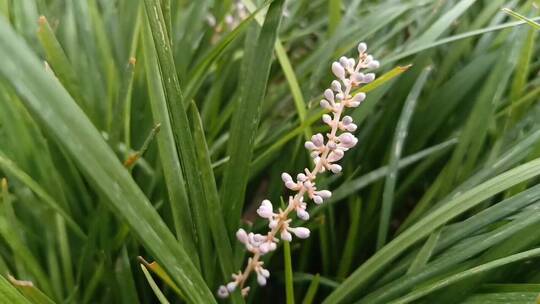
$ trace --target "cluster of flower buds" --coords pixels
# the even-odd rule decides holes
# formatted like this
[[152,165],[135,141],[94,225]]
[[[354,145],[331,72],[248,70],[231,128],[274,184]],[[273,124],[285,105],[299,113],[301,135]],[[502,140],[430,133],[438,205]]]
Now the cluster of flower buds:
[[303,200],[307,197],[317,204],[321,204],[333,194],[328,190],[317,190],[316,181],[317,174],[327,170],[337,174],[341,172],[343,167],[336,163],[343,158],[345,152],[355,146],[359,140],[351,132],[356,131],[357,127],[351,116],[341,116],[346,108],[358,107],[366,97],[365,93],[359,92],[355,94],[351,90],[375,80],[375,74],[362,72],[363,70],[378,68],[379,62],[366,52],[367,48],[366,43],[359,43],[358,48],[358,59],[343,57],[332,64],[332,71],[338,80],[332,81],[331,87],[324,92],[324,98],[320,103],[323,108],[329,110],[330,114],[324,114],[322,119],[330,128],[330,132],[325,135],[319,133],[312,136],[310,140],[305,142],[305,148],[309,150],[314,162],[314,168],[310,170],[306,168],[303,173],[298,173],[295,180],[289,173],[282,173],[281,177],[286,188],[297,193],[293,196],[289,196],[287,208],[275,210],[270,200],[263,200],[257,210],[257,214],[262,218],[268,220],[268,231],[267,235],[248,233],[243,229],[239,229],[236,234],[238,240],[245,245],[247,251],[253,254],[249,259],[245,270],[232,275],[232,281],[218,289],[218,297],[226,297],[239,288],[244,297],[249,291],[249,287],[244,286],[252,271],[256,273],[258,282],[261,286],[265,285],[270,275],[269,271],[263,268],[263,264],[260,260],[261,256],[277,249],[277,245],[280,240],[288,242],[292,241],[293,235],[302,239],[309,238],[310,230],[305,227],[291,227],[290,213],[294,211],[299,219],[307,221],[310,216],[306,209],[308,204]]

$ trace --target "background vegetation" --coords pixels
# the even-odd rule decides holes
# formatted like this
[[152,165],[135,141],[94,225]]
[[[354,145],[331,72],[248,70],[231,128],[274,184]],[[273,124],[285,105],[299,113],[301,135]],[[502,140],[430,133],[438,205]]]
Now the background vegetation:
[[[359,124],[360,145],[346,156],[343,175],[321,181],[335,192],[330,203],[312,210],[311,239],[292,243],[290,250],[279,249],[265,261],[273,273],[268,287],[258,288],[255,283],[246,302],[257,303],[532,303],[540,292],[539,257],[540,230],[540,158],[539,61],[536,29],[501,11],[506,6],[527,17],[539,15],[535,1],[501,0],[349,0],[241,1],[248,10],[238,11],[232,0],[0,0],[0,173],[1,177],[0,237],[0,303],[163,303],[172,302],[213,303],[216,288],[243,264],[244,253],[233,234],[240,225],[256,232],[264,228],[254,215],[254,209],[264,197],[278,204],[285,192],[279,177],[281,172],[297,173],[310,163],[302,142],[314,132],[323,131],[318,98],[331,79],[330,63],[343,54],[353,54],[358,41],[365,41],[382,64],[377,82],[364,88],[369,98],[351,114]],[[236,28],[226,25],[232,14]]]

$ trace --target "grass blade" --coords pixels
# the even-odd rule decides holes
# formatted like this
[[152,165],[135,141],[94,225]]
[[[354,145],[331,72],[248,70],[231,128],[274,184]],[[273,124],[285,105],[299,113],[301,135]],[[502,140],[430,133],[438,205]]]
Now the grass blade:
[[148,87],[149,99],[154,123],[159,123],[161,131],[157,136],[157,140],[159,151],[159,156],[162,166],[176,233],[176,237],[185,247],[187,252],[197,266],[199,265],[199,256],[196,249],[196,245],[193,233],[193,221],[184,177],[182,173],[182,168],[175,143],[174,135],[171,122],[168,113],[165,94],[162,87],[162,82],[154,47],[151,40],[151,34],[148,26],[145,24],[142,29],[142,41],[144,49],[144,62],[147,75],[146,79]]
[[[192,136],[192,132],[185,109],[188,103],[183,97],[180,87],[179,80],[175,68],[175,63],[172,55],[172,51],[159,1],[155,0],[144,0],[146,12],[152,35],[157,56],[158,62],[162,76],[162,84],[164,88],[168,113],[170,119],[177,150],[179,154],[185,179],[189,198],[192,204],[190,204],[197,234],[196,238],[201,262],[201,266],[205,278],[210,279],[213,271],[212,267],[213,263],[210,232],[207,223],[207,214],[203,207],[205,205],[202,184],[198,172],[195,147]],[[169,268],[164,265],[167,270]]]
[[318,274],[313,277],[313,278],[309,286],[303,301],[302,304],[312,304],[313,302],[319,286],[320,279],[320,275]]
[[528,18],[508,8],[503,8],[502,11],[513,17],[521,20],[525,22],[530,25],[537,30],[539,30],[540,28],[540,24],[531,19]]
[[16,280],[13,276],[8,276],[9,281],[14,287],[18,289],[20,293],[34,304],[54,304],[55,302],[49,298],[42,292],[34,286],[32,282],[28,281],[24,281]]
[[400,158],[408,131],[408,127],[415,109],[417,101],[431,71],[431,67],[428,67],[422,72],[408,96],[397,124],[393,142],[391,152],[388,168],[388,174],[386,178],[383,194],[382,208],[377,239],[377,248],[380,249],[386,242],[389,229],[389,224],[391,216],[395,188],[396,184]]
[[228,222],[229,231],[235,231],[241,212],[250,169],[250,162],[253,152],[253,145],[260,118],[261,107],[264,97],[272,60],[273,47],[276,40],[282,14],[283,0],[275,0],[270,6],[263,26],[259,34],[256,46],[252,53],[257,55],[244,57],[244,69],[247,73],[243,85],[240,98],[232,118],[230,136],[227,152],[230,158],[225,171],[221,189],[221,198]]
[[159,288],[149,272],[148,271],[145,266],[141,264],[140,267],[144,274],[147,281],[151,287],[154,293],[158,299],[161,304],[170,304],[170,303],[166,298],[165,296]]
[[110,206],[121,218],[125,220],[147,248],[165,267],[173,279],[185,292],[191,301],[211,303],[215,302],[212,294],[184,249],[178,245],[174,237],[142,192],[105,142],[100,134],[57,80],[43,70],[37,58],[28,47],[13,31],[3,18],[0,18],[0,34],[3,38],[0,44],[0,56],[12,58],[9,62],[0,66],[0,72],[11,84],[22,97],[24,103],[34,117],[61,146],[74,158],[81,169],[93,184],[102,192]]
[[285,268],[285,280],[286,304],[295,304],[294,296],[293,273],[292,267],[291,250],[289,242],[284,242],[283,245],[284,262]]
[[3,276],[0,276],[0,298],[7,303],[18,304],[33,304],[30,302],[25,298],[11,285],[9,283]]
[[484,200],[513,186],[540,174],[540,159],[536,159],[497,176],[476,187],[456,196],[449,202],[418,221],[389,243],[374,255],[358,269],[323,302],[326,303],[340,303],[349,298],[355,293],[359,291],[375,275],[381,271],[381,266],[393,260],[401,253],[412,245],[424,238],[433,231],[456,216],[474,207],[479,204]]
[[403,304],[412,302],[430,293],[470,277],[513,263],[520,261],[538,257],[540,256],[540,248],[536,248],[531,250],[530,250],[492,261],[456,274],[421,288],[401,298],[388,303],[395,304]]

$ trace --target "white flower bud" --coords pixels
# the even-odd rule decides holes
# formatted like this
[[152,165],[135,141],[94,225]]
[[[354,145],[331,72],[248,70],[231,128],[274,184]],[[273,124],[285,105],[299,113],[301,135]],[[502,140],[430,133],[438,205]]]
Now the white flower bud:
[[263,286],[266,284],[267,278],[271,277],[270,276],[270,272],[266,269],[262,268],[263,267],[258,266],[255,271],[257,275],[257,280],[259,284],[259,285]]
[[353,70],[355,66],[355,62],[356,63],[354,58],[349,58],[347,63],[347,67],[351,70]]
[[290,242],[292,240],[292,236],[286,229],[282,229],[280,235],[281,239],[284,241]]
[[375,78],[375,74],[373,73],[368,73],[364,75],[364,79],[363,81],[364,83],[368,83],[372,82]]
[[309,214],[305,209],[300,209],[299,207],[296,211],[298,218],[299,218],[305,221],[309,220],[310,215]]
[[301,182],[303,182],[307,180],[308,179],[306,175],[302,173],[299,173],[297,176],[297,180]]
[[310,231],[308,228],[302,227],[296,227],[294,228],[289,228],[289,232],[290,231],[295,234],[295,236],[299,238],[304,239],[308,238],[310,235]]
[[221,285],[218,290],[217,292],[217,296],[220,298],[227,298],[229,296],[229,292],[226,286]]
[[331,102],[335,101],[334,100],[334,94],[332,90],[331,89],[327,89],[324,91],[324,95],[325,99]]
[[364,74],[360,72],[354,72],[351,76],[351,80],[356,83],[362,83],[364,80]]
[[361,102],[366,99],[366,94],[364,92],[360,92],[358,93],[353,97],[352,101],[357,102]]
[[269,252],[270,251],[270,247],[268,242],[266,242],[259,245],[259,251],[263,254],[265,254]]
[[331,89],[335,92],[341,92],[342,90],[341,85],[338,80],[333,80],[331,84]]
[[330,110],[332,109],[332,107],[328,101],[324,99],[323,98],[320,102],[320,106],[323,108]]
[[265,277],[268,278],[270,277],[270,272],[268,270],[261,267],[259,270],[259,273]]
[[320,147],[324,145],[324,138],[322,134],[318,133],[314,135],[313,135],[311,139],[311,140],[315,146]]
[[357,125],[353,123],[349,123],[351,124],[346,125],[345,128],[347,131],[352,132],[356,131],[357,127]]
[[322,117],[323,122],[324,122],[329,125],[331,125],[333,121],[330,115],[326,114],[325,113]]
[[351,133],[345,132],[338,136],[338,141],[339,139],[340,146],[347,148],[351,148],[355,146],[357,142],[358,141],[356,137],[354,137]]
[[331,197],[332,193],[328,190],[320,190],[315,193],[325,199],[327,199]]
[[269,223],[268,227],[271,229],[275,229],[277,227],[278,223],[278,221],[276,220],[270,220]]
[[342,167],[340,165],[336,164],[332,164],[331,166],[330,164],[330,170],[335,174],[337,174],[341,172],[342,171]]
[[241,228],[237,230],[236,235],[237,238],[240,242],[245,244],[248,243],[249,239],[248,240],[248,235],[244,229]]
[[360,44],[359,42],[357,49],[360,55],[361,54],[362,54],[366,52],[367,48],[367,44],[363,42],[361,42]]
[[235,290],[237,286],[237,282],[235,281],[232,282],[229,282],[226,286],[226,287],[230,294],[231,293]]
[[345,78],[345,71],[343,66],[338,62],[333,62],[332,66],[331,68],[333,73],[337,78],[341,79]]
[[371,69],[375,69],[379,68],[380,64],[379,61],[375,60],[371,61],[367,66],[367,68]]
[[313,195],[313,197],[312,198],[314,202],[318,205],[323,203],[323,199],[322,197],[317,195]]
[[337,149],[336,149],[330,153],[327,158],[327,161],[330,162],[335,162],[340,160],[343,158],[344,154],[343,150]]
[[347,125],[353,122],[353,120],[351,116],[344,116],[342,119],[342,123],[345,125]]
[[257,274],[257,281],[260,286],[265,286],[267,281],[267,279],[263,276],[258,273]]
[[257,213],[260,217],[270,219],[274,215],[273,211],[273,207],[270,201],[268,200],[263,200],[260,206],[257,210]]
[[337,148],[337,147],[336,143],[332,140],[329,140],[328,143],[328,148],[331,150],[333,150]]
[[291,175],[285,172],[284,171],[281,175],[282,181],[285,183],[289,181],[292,181],[293,180]]
[[306,149],[311,150],[317,149],[316,148],[315,144],[311,141],[306,141],[304,145]]
[[344,56],[343,56],[339,58],[339,62],[343,67],[347,67],[348,65],[348,58]]
[[298,190],[298,187],[296,183],[292,181],[287,181],[285,184],[286,187],[291,190]]

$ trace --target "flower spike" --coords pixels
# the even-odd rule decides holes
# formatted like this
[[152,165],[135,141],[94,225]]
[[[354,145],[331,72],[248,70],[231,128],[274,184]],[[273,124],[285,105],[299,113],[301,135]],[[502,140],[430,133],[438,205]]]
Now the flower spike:
[[274,211],[272,204],[269,200],[263,200],[256,213],[268,222],[269,232],[265,235],[248,233],[243,229],[239,229],[236,234],[237,238],[252,255],[248,260],[245,270],[232,275],[232,281],[219,287],[217,295],[222,298],[228,296],[238,288],[241,292],[242,296],[246,296],[249,291],[249,286],[244,286],[251,273],[255,272],[258,284],[264,287],[271,273],[263,267],[263,262],[259,260],[264,254],[276,250],[279,240],[291,242],[294,236],[301,239],[309,238],[310,230],[305,227],[291,227],[290,213],[294,211],[299,219],[306,221],[311,217],[307,211],[307,204],[304,200],[306,196],[318,205],[331,197],[332,193],[328,190],[318,190],[316,183],[317,174],[327,171],[338,174],[344,169],[337,162],[343,158],[346,151],[354,147],[359,140],[351,133],[358,129],[351,116],[343,116],[344,109],[357,107],[365,100],[366,94],[362,92],[354,94],[352,89],[371,82],[375,79],[375,73],[364,73],[360,70],[379,68],[380,63],[367,53],[367,44],[362,42],[357,45],[358,59],[343,57],[332,63],[331,70],[337,79],[332,81],[330,88],[325,90],[320,105],[331,113],[323,114],[322,121],[331,128],[330,133],[324,135],[320,133],[314,135],[303,145],[309,151],[315,165],[313,169],[305,169],[303,173],[298,174],[295,181],[289,173],[282,173],[281,178],[286,188],[297,193],[289,197],[287,209]]

